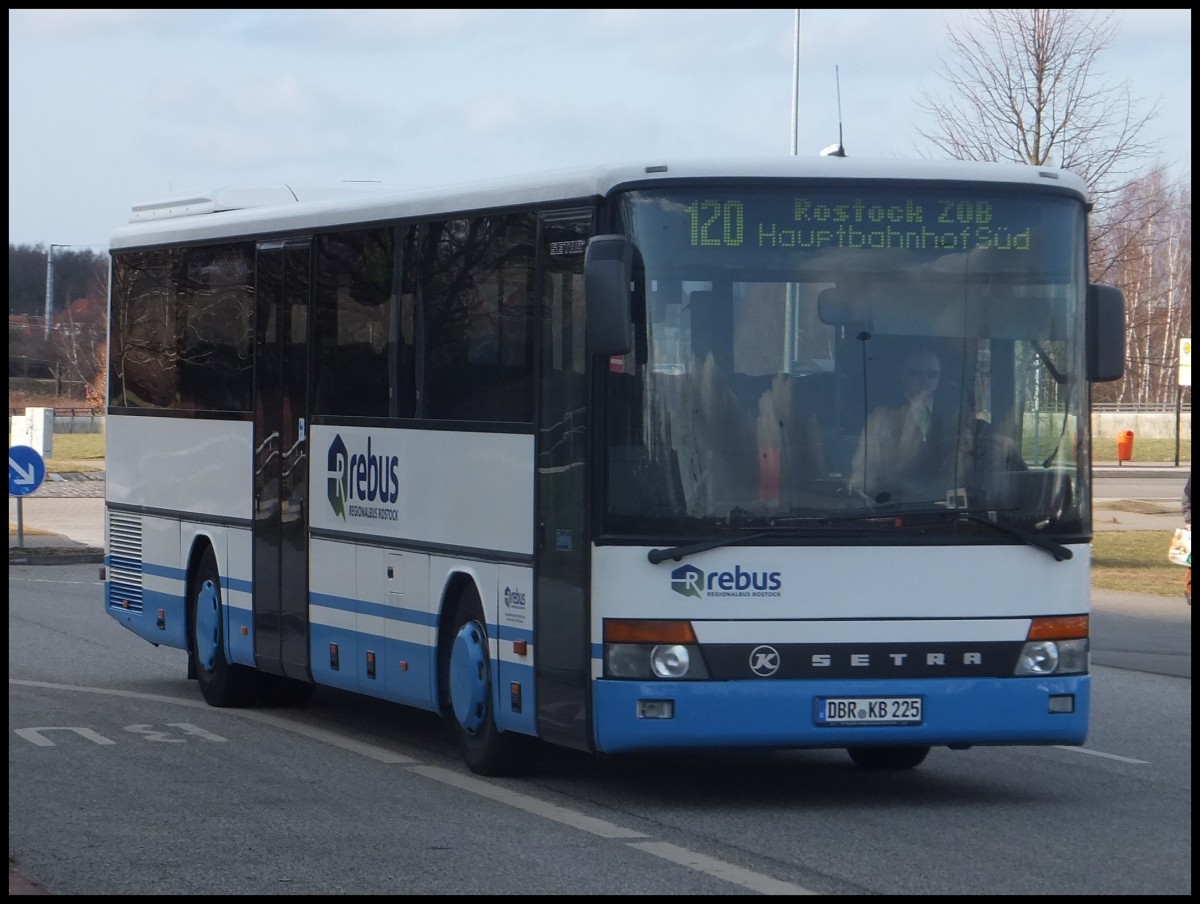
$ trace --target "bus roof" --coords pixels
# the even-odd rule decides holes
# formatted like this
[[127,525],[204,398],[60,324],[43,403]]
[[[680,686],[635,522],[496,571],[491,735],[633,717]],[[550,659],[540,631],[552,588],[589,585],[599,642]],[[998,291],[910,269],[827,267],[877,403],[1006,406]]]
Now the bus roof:
[[113,231],[110,249],[298,232],[411,217],[425,217],[534,204],[589,202],[621,188],[696,179],[754,179],[758,178],[855,179],[973,182],[1050,187],[1088,199],[1087,183],[1068,171],[1022,164],[969,161],[877,159],[824,156],[776,156],[597,166],[430,188],[395,187],[373,182],[349,182],[307,187],[283,184],[222,187],[212,191],[195,192],[134,204],[129,224]]

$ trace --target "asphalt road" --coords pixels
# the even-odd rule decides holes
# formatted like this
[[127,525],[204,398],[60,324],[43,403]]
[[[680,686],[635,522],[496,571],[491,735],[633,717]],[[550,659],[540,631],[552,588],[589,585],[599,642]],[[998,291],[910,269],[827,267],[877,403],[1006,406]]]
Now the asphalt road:
[[[737,894],[1190,894],[1190,679],[1158,670],[1150,660],[1094,666],[1091,728],[1085,745],[934,750],[921,769],[884,775],[856,771],[843,751],[717,752],[601,758],[549,750],[534,777],[488,781],[472,775],[430,714],[323,688],[305,708],[209,708],[186,676],[186,653],[140,642],[101,611],[95,566],[10,567],[9,782],[10,856],[59,894]],[[1112,632],[1114,655],[1162,654],[1163,643],[1187,644],[1177,658],[1190,661],[1190,609],[1163,599],[1152,612],[1135,599]],[[1106,607],[1092,613],[1098,639],[1109,620]]]
[[[1093,592],[1093,664],[1176,678],[1190,679],[1190,611],[1178,600],[1146,595],[1097,590]],[[1178,505],[1187,470],[1122,466],[1120,470],[1097,467],[1095,528],[1099,530],[1169,530],[1179,524]],[[103,479],[76,477],[50,481],[29,497],[10,497],[10,524],[16,524],[19,516],[23,527],[33,532],[24,537],[31,548],[40,542],[69,543],[98,548],[103,546]],[[9,894],[46,894],[46,890],[25,878],[10,862]],[[1147,513],[1105,507],[1122,499],[1154,503],[1162,511]],[[10,546],[17,545],[17,538],[10,534]]]

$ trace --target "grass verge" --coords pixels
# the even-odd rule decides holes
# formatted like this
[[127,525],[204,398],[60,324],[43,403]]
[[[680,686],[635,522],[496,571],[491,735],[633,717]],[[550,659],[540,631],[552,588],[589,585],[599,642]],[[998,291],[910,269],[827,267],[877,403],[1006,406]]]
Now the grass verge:
[[[1174,463],[1176,452],[1176,439],[1142,438],[1135,436],[1133,445],[1131,461],[1147,463]],[[1092,449],[1092,458],[1094,462],[1106,462],[1117,461],[1117,443],[1116,438],[1093,436]],[[1181,464],[1191,462],[1191,437],[1180,437],[1179,446],[1179,459]]]
[[[105,458],[105,435],[101,433],[56,433],[53,440],[52,456],[45,461],[47,473],[60,473],[64,471],[82,472],[100,470],[100,464]],[[87,465],[92,461],[98,462],[95,466]]]
[[1092,587],[1173,597],[1182,597],[1184,592],[1185,569],[1168,561],[1167,554],[1173,531],[1104,531],[1095,533],[1092,546]]

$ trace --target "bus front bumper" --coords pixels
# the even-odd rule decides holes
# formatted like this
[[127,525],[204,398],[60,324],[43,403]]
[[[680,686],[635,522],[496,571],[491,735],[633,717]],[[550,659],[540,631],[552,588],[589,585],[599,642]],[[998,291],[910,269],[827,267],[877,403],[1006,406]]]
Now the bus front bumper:
[[[653,682],[600,679],[595,683],[594,716],[597,753],[692,747],[823,748],[882,745],[935,746],[1082,744],[1087,736],[1090,702],[1090,675],[1024,678],[816,681],[803,680]],[[878,721],[906,714],[886,710],[919,699],[920,721],[885,723]],[[830,717],[838,710],[851,713],[851,721],[831,722]]]

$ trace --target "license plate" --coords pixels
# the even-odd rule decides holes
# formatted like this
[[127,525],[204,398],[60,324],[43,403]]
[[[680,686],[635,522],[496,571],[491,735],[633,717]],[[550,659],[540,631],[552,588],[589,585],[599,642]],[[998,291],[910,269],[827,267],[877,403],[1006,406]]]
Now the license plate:
[[922,720],[922,697],[843,697],[839,698],[818,698],[816,702],[816,725],[905,725],[920,724]]

